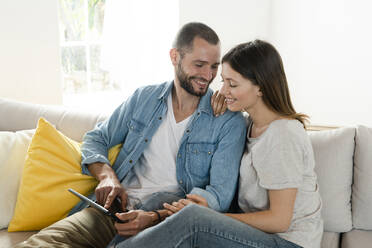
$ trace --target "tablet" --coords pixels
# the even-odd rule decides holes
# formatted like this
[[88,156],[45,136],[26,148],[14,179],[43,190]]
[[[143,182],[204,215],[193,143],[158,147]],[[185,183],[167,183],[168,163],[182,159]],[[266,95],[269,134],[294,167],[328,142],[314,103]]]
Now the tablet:
[[105,208],[93,201],[81,194],[70,188],[70,189],[67,190],[72,193],[76,196],[80,198],[82,200],[89,204],[89,206],[90,206],[113,218],[115,221],[116,222],[121,223],[125,223],[125,222],[119,219],[115,214],[115,213],[110,212],[109,210]]

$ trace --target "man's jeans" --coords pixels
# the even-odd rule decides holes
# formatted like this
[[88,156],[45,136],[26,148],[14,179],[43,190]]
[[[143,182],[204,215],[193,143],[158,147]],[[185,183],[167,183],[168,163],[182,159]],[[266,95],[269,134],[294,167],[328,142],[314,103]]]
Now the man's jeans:
[[300,246],[285,240],[274,234],[268,234],[241,222],[207,208],[193,204],[186,207],[176,214],[168,218],[161,223],[153,227],[149,228],[138,234],[120,243],[117,247],[121,248],[134,247],[138,248],[151,247],[174,248],[184,248],[195,247],[204,248],[208,247],[219,248],[217,247],[226,248],[259,248],[300,248]]

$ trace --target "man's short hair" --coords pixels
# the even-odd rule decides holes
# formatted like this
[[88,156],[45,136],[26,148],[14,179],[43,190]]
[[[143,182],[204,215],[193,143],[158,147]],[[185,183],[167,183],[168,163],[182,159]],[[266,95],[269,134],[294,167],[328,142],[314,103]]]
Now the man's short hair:
[[186,52],[190,52],[192,50],[193,42],[194,38],[197,37],[204,39],[206,41],[211,44],[216,45],[220,42],[219,38],[215,31],[208,26],[202,23],[196,22],[192,22],[186,24],[181,28],[177,34],[177,35],[173,44],[173,48],[176,48],[182,54]]

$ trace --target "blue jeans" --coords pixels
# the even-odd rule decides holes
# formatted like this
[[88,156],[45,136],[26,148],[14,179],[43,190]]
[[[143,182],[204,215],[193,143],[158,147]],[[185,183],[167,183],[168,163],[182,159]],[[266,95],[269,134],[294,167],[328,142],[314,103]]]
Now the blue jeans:
[[[181,191],[175,193],[164,192],[160,192],[152,194],[147,200],[135,206],[135,209],[140,209],[146,211],[151,211],[156,210],[163,209],[163,203],[171,203],[180,199],[185,198],[185,193]],[[109,244],[106,248],[113,248],[118,246],[116,245],[127,239],[127,237],[121,236],[117,234]]]
[[136,235],[122,242],[117,246],[120,248],[134,247],[138,248],[151,247],[174,248],[181,248],[198,247],[203,248],[207,247],[222,248],[254,248],[300,248],[300,246],[285,240],[274,234],[270,234],[263,232],[248,225],[207,208],[193,204],[186,207],[178,213],[168,218],[160,224],[147,229]]

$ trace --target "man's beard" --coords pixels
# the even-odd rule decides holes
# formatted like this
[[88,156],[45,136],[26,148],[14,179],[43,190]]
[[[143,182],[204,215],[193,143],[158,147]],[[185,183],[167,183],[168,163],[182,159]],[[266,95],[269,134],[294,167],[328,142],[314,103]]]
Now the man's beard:
[[[200,97],[204,96],[207,92],[209,85],[212,81],[213,79],[208,82],[208,81],[200,77],[188,76],[182,67],[181,62],[179,62],[177,66],[176,75],[180,83],[180,86],[190,94],[194,96]],[[203,82],[207,82],[208,85],[207,86],[204,92],[196,92],[194,89],[191,81],[193,80],[196,79]]]

